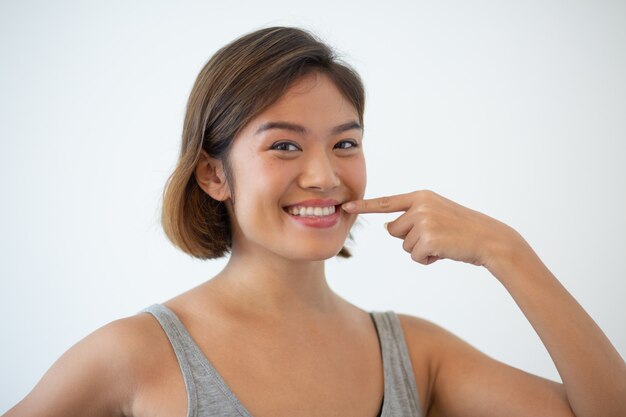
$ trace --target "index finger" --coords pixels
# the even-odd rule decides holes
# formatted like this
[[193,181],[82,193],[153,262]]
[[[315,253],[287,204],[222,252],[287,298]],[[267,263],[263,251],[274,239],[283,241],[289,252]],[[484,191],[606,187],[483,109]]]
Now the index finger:
[[369,199],[357,200],[345,203],[341,206],[344,210],[350,213],[388,213],[408,210],[412,203],[411,193],[407,193],[403,194],[400,194]]

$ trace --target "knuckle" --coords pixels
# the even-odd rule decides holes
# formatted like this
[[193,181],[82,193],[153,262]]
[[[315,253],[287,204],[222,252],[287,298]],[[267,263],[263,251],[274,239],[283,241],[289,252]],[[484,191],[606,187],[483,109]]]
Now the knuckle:
[[395,237],[399,237],[399,234],[397,230],[393,230],[396,228],[395,222],[393,221],[387,223],[387,230],[389,234]]
[[430,230],[435,224],[435,222],[433,218],[429,216],[424,216],[419,220],[420,222],[420,226],[421,226],[423,230]]
[[423,203],[419,205],[417,209],[417,212],[422,213],[426,213],[432,210],[432,208],[430,204],[428,203]]
[[435,194],[432,190],[426,189],[420,191],[422,200],[425,201],[429,201],[434,199],[435,195]]
[[436,236],[432,233],[427,232],[422,235],[422,237],[421,241],[423,242],[424,246],[429,248],[433,248],[436,242]]
[[379,199],[378,202],[380,208],[388,208],[390,204],[389,198],[390,197],[386,196]]

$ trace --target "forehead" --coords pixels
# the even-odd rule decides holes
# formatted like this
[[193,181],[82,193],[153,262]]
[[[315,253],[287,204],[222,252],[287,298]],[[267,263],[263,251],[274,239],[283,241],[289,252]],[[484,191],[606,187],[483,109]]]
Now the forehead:
[[246,129],[248,134],[254,134],[265,124],[281,121],[301,125],[305,127],[307,131],[302,133],[318,131],[323,132],[329,129],[345,123],[359,120],[358,113],[354,106],[346,99],[328,76],[320,73],[313,73],[299,79],[293,83],[281,98],[255,117]]

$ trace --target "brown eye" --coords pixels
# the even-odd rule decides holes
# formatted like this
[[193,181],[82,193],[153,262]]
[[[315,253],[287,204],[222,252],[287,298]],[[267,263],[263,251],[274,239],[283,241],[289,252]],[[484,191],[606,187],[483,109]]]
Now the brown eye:
[[340,141],[336,146],[343,144],[349,144],[352,145],[347,147],[345,146],[339,146],[339,149],[348,149],[355,148],[359,146],[357,142],[353,140],[342,140],[344,141]]
[[294,148],[296,149],[294,150],[299,150],[299,149],[295,144],[288,142],[278,142],[274,144],[273,144],[270,149],[274,150],[283,151],[289,151],[291,150],[287,148],[290,146]]

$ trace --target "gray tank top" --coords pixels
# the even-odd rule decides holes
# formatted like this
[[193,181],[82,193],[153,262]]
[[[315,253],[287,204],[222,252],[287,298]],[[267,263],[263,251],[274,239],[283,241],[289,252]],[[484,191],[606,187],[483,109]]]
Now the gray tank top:
[[[187,393],[188,417],[253,417],[238,399],[194,341],[175,313],[163,304],[154,304],[137,313],[148,312],[157,319],[167,336],[173,348],[182,372]],[[403,333],[399,320],[395,312],[391,311],[380,312],[372,311],[370,315],[375,326],[382,354],[384,373],[384,395],[378,417],[422,417],[414,375]]]

